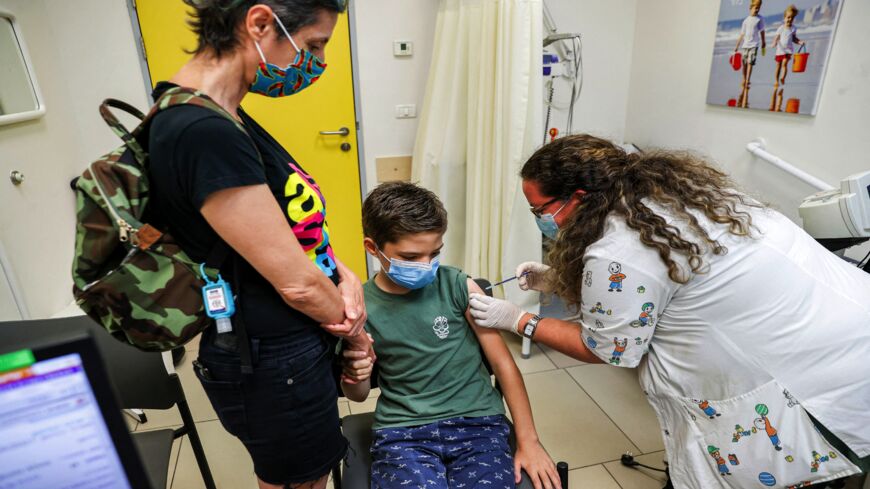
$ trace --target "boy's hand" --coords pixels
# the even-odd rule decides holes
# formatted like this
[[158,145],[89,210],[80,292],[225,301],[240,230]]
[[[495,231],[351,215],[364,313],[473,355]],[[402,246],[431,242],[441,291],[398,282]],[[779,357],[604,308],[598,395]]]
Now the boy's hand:
[[345,350],[351,350],[360,352],[364,352],[367,356],[371,358],[373,362],[377,361],[377,356],[374,350],[373,345],[374,341],[371,335],[364,331],[353,337],[344,339]]
[[343,358],[343,369],[341,381],[350,384],[356,384],[364,381],[370,378],[373,369],[374,361],[366,351],[347,349],[342,352]]
[[520,443],[514,456],[515,476],[515,483],[519,483],[521,479],[521,469],[527,472],[535,489],[561,489],[561,482],[555,464],[538,441],[524,443]]

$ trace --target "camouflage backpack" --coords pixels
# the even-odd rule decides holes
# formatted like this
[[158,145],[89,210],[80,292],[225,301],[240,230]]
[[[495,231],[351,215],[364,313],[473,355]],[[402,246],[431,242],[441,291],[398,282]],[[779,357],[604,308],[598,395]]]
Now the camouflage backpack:
[[[211,109],[230,119],[244,132],[243,126],[215,102],[199,91],[174,86],[164,93],[146,116],[132,106],[109,98],[100,105],[100,112],[104,120],[123,141],[123,145],[91,163],[76,182],[77,206],[77,223],[73,266],[74,294],[77,304],[116,338],[148,351],[166,351],[188,342],[213,322],[204,312],[201,288],[205,285],[197,263],[191,260],[170,235],[143,221],[148,202],[149,192],[147,141],[150,122],[157,113],[175,106],[194,105]],[[140,119],[141,123],[130,133],[111,113],[110,107],[120,109]],[[217,269],[230,249],[222,241],[217,247],[226,251],[210,254],[222,256],[213,261],[210,255],[206,272],[213,280],[217,275]]]

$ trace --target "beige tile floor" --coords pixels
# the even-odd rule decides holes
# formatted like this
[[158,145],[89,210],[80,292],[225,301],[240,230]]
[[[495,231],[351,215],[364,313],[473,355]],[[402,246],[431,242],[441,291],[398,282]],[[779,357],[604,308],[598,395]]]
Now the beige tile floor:
[[[548,348],[533,345],[531,359],[520,359],[520,340],[516,336],[505,337],[523,375],[529,394],[540,438],[554,460],[567,462],[569,466],[569,489],[657,489],[663,486],[664,474],[643,469],[638,470],[622,466],[618,458],[629,450],[643,463],[662,468],[665,453],[656,418],[640,390],[634,370],[578,362]],[[224,431],[191,369],[191,362],[196,356],[197,344],[191,344],[178,370],[204,445],[211,470],[220,489],[257,489],[252,465],[241,443]],[[167,489],[199,489],[204,487],[190,444],[186,438],[176,440],[172,451]],[[148,421],[140,425],[127,417],[131,430],[140,431],[179,426],[182,422],[174,409],[166,412],[147,411]],[[337,402],[341,416],[374,410],[379,392],[375,390],[365,403],[353,403],[343,399]]]
[[[520,340],[516,337],[505,337],[523,375],[528,390],[541,440],[553,458],[569,463],[571,489],[657,489],[662,486],[662,479],[657,473],[641,472],[619,466],[619,456],[628,450],[637,455],[646,454],[640,460],[662,467],[663,447],[655,417],[639,389],[634,371],[598,365],[588,365],[565,356],[549,348],[533,345],[531,359],[520,359]],[[222,489],[257,489],[251,463],[242,445],[223,430],[191,368],[198,346],[195,342],[188,346],[188,353],[177,369],[186,393],[218,487]],[[196,489],[204,487],[188,439],[176,440],[173,448],[167,489]],[[179,426],[181,421],[176,409],[165,411],[146,411],[148,421],[140,425],[128,418],[131,430],[140,431]],[[353,403],[343,399],[338,402],[340,415],[372,411],[376,405],[378,393],[376,389],[365,403]]]

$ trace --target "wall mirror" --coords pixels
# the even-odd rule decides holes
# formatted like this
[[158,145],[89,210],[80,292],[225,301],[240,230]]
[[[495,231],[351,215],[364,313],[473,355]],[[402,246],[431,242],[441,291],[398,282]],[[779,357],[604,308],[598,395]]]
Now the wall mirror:
[[14,123],[40,117],[45,113],[45,107],[35,77],[33,67],[22,37],[20,27],[11,13],[0,9],[0,125]]

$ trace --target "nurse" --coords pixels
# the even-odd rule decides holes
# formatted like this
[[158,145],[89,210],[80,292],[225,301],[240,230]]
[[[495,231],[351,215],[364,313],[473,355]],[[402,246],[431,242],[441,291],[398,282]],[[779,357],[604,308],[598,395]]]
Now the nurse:
[[553,268],[539,263],[522,263],[516,271],[522,289],[555,293],[580,313],[578,323],[531,315],[508,302],[480,295],[471,298],[471,313],[479,325],[518,333],[583,361],[639,369],[639,381],[660,422],[675,488],[797,487],[868,471],[870,450],[870,276],[827,251],[786,217],[738,191],[726,175],[686,152],[657,152],[629,155],[611,142],[584,134],[558,139],[537,151],[522,168],[523,191],[542,232],[554,240],[548,259]]

